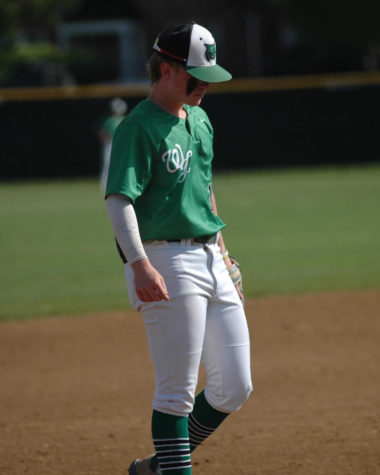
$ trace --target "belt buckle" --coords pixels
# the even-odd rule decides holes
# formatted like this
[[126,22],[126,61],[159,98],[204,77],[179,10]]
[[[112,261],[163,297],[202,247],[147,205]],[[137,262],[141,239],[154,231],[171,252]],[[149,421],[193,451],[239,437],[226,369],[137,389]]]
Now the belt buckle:
[[206,244],[215,244],[217,241],[217,234],[215,233],[216,234],[207,235],[198,237],[193,239],[194,244],[195,243]]
[[217,243],[217,233],[216,233],[212,235],[211,235],[208,241],[207,242],[211,244],[213,244]]

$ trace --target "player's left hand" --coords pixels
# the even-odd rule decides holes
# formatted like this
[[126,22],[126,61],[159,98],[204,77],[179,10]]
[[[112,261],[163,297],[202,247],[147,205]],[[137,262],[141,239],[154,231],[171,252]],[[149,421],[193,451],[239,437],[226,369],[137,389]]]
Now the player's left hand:
[[241,269],[240,265],[237,260],[230,256],[229,256],[225,259],[225,263],[230,276],[234,284],[240,299],[244,301],[243,289],[242,284],[242,276]]

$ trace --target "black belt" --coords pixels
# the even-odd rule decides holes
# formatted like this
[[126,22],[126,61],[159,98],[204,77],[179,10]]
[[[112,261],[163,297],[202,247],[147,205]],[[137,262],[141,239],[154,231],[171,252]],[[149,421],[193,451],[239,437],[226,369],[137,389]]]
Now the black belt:
[[[214,234],[208,235],[191,238],[192,243],[203,244],[215,244],[217,241],[217,235],[216,233]],[[167,239],[167,242],[180,242],[183,240],[181,239]]]
[[[202,244],[215,244],[217,241],[217,234],[210,234],[212,235],[207,235],[194,238],[190,239],[193,243]],[[124,264],[128,262],[118,243],[115,237],[116,246],[119,254]],[[182,239],[168,239],[170,240],[165,240],[168,242],[181,242]]]

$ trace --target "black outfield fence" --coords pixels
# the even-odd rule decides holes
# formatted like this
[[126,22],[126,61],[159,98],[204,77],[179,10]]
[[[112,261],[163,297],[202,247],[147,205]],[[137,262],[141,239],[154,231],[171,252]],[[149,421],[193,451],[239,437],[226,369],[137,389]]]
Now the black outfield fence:
[[[315,164],[338,164],[380,161],[380,75],[376,73],[346,75],[285,78],[251,80],[240,80],[214,87],[204,100],[203,106],[211,118],[215,131],[215,169],[228,169],[274,167]],[[148,89],[146,85],[134,86],[105,86],[76,88],[67,90],[54,88],[44,89],[0,90],[1,171],[0,180],[49,177],[93,176],[98,173],[100,161],[100,148],[96,133],[96,124],[99,118],[106,113],[110,97],[124,97],[131,110],[146,94]]]

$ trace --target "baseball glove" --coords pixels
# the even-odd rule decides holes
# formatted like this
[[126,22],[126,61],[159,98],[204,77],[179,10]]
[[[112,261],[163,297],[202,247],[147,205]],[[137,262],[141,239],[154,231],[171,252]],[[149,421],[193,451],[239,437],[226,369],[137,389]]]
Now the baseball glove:
[[238,287],[242,295],[243,295],[242,275],[241,268],[240,264],[239,263],[235,258],[230,255],[229,258],[232,264],[231,266],[227,268],[228,271],[231,279],[234,285]]

